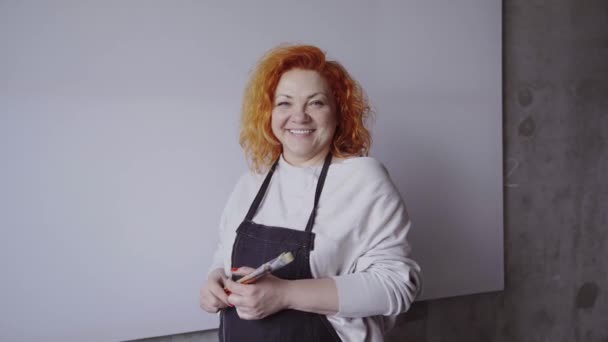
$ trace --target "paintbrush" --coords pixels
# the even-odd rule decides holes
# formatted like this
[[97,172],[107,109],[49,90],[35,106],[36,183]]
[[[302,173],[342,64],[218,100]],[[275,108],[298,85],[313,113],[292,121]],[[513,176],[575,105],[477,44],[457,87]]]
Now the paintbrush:
[[253,283],[262,277],[269,273],[271,273],[287,265],[293,261],[295,256],[290,252],[284,252],[277,257],[261,265],[257,269],[236,281],[239,283],[244,284],[249,284]]
[[[250,284],[255,282],[259,279],[266,275],[275,271],[287,265],[292,262],[295,258],[291,252],[283,252],[277,257],[263,264],[253,271],[235,282],[242,284]],[[226,294],[230,295],[230,291],[224,288]]]

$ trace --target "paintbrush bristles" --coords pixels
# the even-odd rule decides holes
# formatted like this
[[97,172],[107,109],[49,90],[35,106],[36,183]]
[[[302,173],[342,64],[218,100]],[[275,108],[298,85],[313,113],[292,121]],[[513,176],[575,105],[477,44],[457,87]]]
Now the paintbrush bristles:
[[291,263],[294,259],[294,257],[292,253],[291,252],[287,252],[282,254],[279,256],[279,259],[283,265],[285,265]]
[[242,284],[250,284],[256,281],[260,278],[267,274],[275,271],[285,266],[290,263],[295,259],[294,255],[290,252],[284,252],[274,259],[266,263],[265,263],[249,274],[236,281]]

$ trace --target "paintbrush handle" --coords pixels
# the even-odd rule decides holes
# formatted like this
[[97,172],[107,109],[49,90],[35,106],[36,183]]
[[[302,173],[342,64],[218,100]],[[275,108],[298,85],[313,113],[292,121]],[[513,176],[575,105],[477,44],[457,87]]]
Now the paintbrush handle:
[[292,252],[285,252],[268,262],[262,265],[252,272],[237,281],[239,283],[246,284],[250,284],[269,273],[273,272],[291,263],[294,259]]

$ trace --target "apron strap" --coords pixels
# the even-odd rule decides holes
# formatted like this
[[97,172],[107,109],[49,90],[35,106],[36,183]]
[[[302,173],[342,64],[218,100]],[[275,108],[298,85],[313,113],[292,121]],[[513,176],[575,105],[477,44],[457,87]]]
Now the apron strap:
[[307,232],[312,232],[312,229],[316,215],[316,212],[321,193],[323,189],[325,181],[332,158],[331,152],[329,152],[326,157],[320,176],[318,180],[316,189],[315,194],[314,204],[305,230]]
[[257,211],[265,194],[268,187],[273,174],[279,161],[280,156],[271,167],[266,176],[263,183],[258,192],[245,218],[246,221],[252,221],[253,217]]
[[[313,208],[309,217],[305,231],[307,232],[311,232],[313,227],[318,203],[325,181],[332,158],[332,154],[328,153],[325,159],[323,167],[317,183]],[[262,184],[245,218],[246,221],[251,221],[257,211],[266,192],[273,174],[279,161],[280,157],[271,167]]]

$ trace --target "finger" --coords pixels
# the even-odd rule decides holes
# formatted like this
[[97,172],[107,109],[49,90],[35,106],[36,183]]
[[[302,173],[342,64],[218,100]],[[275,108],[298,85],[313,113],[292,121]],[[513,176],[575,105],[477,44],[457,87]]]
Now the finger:
[[234,294],[229,295],[227,300],[231,306],[245,308],[249,308],[250,304],[248,299],[244,296],[236,294],[232,293]]
[[[210,284],[214,284],[219,286],[223,286],[224,283],[228,278],[223,272],[216,275],[214,275],[214,277],[209,279]],[[210,286],[212,285],[207,285]]]
[[236,312],[240,319],[247,320],[248,318],[246,311],[242,308],[236,307]]
[[241,295],[249,293],[248,287],[250,286],[246,285],[240,284],[230,279],[227,279],[225,283],[225,287],[223,287],[231,293],[235,293]]
[[200,307],[204,310],[210,313],[214,313],[218,311],[218,310],[222,308],[223,304],[219,301],[211,294],[208,294],[201,298],[200,305]]
[[213,286],[213,287],[209,289],[212,295],[219,301],[224,305],[228,305],[228,303],[227,299],[228,295],[225,291],[223,287],[219,286]]
[[255,269],[250,267],[244,266],[243,266],[239,268],[234,268],[231,270],[233,275],[245,276],[246,275],[254,271]]
[[257,318],[251,313],[250,313],[248,309],[244,308],[238,308],[237,306],[236,311],[239,317],[240,318],[244,320],[253,320]]
[[219,284],[215,283],[209,286],[209,287],[204,289],[201,293],[201,300],[207,299],[205,301],[211,303],[215,307],[220,308],[218,309],[224,308],[228,305],[227,300],[227,296],[222,287]]

